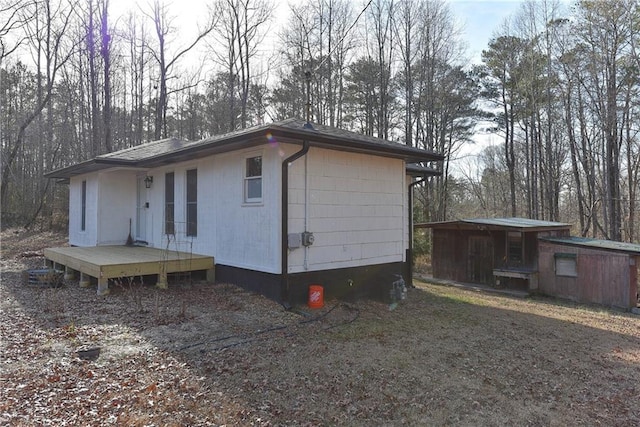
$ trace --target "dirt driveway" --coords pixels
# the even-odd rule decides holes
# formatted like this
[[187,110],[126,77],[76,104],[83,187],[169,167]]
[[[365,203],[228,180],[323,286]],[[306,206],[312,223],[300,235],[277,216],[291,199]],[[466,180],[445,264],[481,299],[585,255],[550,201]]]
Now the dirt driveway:
[[[2,232],[2,271],[0,293],[0,425],[156,425],[160,426],[209,425],[436,425],[493,426],[640,425],[640,316],[559,302],[551,299],[519,299],[421,283],[393,312],[385,305],[368,301],[350,305],[329,301],[323,310],[288,312],[276,303],[229,285],[175,284],[165,291],[124,283],[112,286],[112,295],[98,298],[93,288],[81,289],[74,282],[56,289],[21,284],[21,270],[42,266],[41,248],[64,242],[58,235]],[[76,350],[99,346],[102,352],[93,360],[80,360]]]

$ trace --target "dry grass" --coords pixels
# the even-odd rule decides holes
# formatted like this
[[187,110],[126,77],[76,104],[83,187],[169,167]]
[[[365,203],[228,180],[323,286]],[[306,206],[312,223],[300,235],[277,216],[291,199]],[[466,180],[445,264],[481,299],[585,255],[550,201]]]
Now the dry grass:
[[417,256],[414,262],[414,274],[422,276],[429,276],[432,274],[431,257],[429,253],[425,255]]
[[[349,305],[330,301],[326,308],[301,314],[285,311],[278,304],[230,285],[174,286],[163,292],[147,286],[134,290],[114,287],[109,297],[98,297],[93,289],[81,289],[75,283],[56,289],[20,285],[20,270],[43,261],[38,257],[20,257],[25,250],[38,251],[54,237],[3,234],[2,281],[0,288],[0,424],[7,425],[273,425],[463,425],[473,426],[518,425],[545,426],[586,425],[640,425],[640,317],[592,307],[561,303],[550,299],[517,299],[421,283],[395,311],[380,303],[364,301]],[[102,350],[96,361],[80,360],[74,351],[84,346],[100,346]]]

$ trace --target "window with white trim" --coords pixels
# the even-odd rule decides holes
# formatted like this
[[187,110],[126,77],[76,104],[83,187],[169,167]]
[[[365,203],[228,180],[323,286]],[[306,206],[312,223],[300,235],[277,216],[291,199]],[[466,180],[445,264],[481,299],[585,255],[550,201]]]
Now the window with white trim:
[[257,203],[262,202],[262,156],[255,156],[253,157],[249,157],[245,159],[244,195],[244,203]]

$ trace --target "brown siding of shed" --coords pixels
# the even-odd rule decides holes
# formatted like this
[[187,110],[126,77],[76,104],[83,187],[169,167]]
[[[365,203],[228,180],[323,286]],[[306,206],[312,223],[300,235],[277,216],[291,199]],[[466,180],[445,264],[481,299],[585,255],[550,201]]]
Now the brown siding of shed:
[[[636,283],[636,264],[632,261],[633,257],[625,253],[558,244],[559,243],[541,241],[539,245],[539,289],[542,293],[581,302],[595,303],[609,306],[625,308],[635,307],[634,290]],[[577,277],[569,277],[557,276],[555,270],[555,253],[576,254]]]
[[466,278],[466,235],[455,230],[433,230],[432,263],[433,275],[438,278],[459,281],[464,281]]

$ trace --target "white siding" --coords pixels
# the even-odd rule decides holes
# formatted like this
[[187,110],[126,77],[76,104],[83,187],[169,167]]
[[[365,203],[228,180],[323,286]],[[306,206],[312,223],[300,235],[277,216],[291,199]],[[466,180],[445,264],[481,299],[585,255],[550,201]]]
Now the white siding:
[[[271,273],[280,273],[280,179],[281,163],[284,153],[281,146],[264,145],[256,148],[214,156],[151,170],[146,173],[155,178],[149,195],[150,207],[147,220],[149,225],[148,239],[151,246],[168,248],[215,256],[216,263]],[[245,157],[262,155],[263,159],[263,198],[261,203],[244,203],[243,193]],[[198,172],[198,214],[197,237],[186,236],[186,171],[195,168]],[[168,240],[164,232],[164,181],[166,172],[175,172],[175,239]]]
[[[125,243],[129,230],[129,217],[133,221],[131,234],[135,234],[137,197],[136,181],[138,173],[153,176],[153,184],[146,194],[148,200],[146,236],[149,246],[215,256],[216,263],[271,273],[280,274],[281,204],[281,165],[283,160],[302,147],[286,144],[266,144],[256,148],[218,155],[145,171],[115,170],[72,178],[70,186],[70,243],[79,246]],[[316,240],[312,246],[289,250],[289,272],[314,271],[403,261],[407,244],[407,184],[403,160],[316,148],[312,147],[307,155],[295,161],[289,168],[289,233],[313,232]],[[244,203],[243,194],[245,158],[262,154],[262,202],[254,204]],[[198,172],[198,236],[186,236],[186,171],[195,168]],[[164,232],[164,180],[166,172],[175,172],[175,238],[168,239]],[[81,184],[87,179],[87,202],[86,231],[80,232]]]
[[[305,159],[300,159],[290,167],[289,203],[289,233],[302,233],[305,229],[314,233],[315,241],[312,246],[289,250],[289,272],[314,271],[403,261],[407,242],[405,168],[403,161],[375,156],[321,149],[311,147],[306,162],[308,173],[305,187]],[[305,216],[305,197],[308,197],[308,211]]]
[[[78,176],[70,179],[69,210],[69,244],[77,246],[115,245],[126,243],[129,231],[129,220],[132,219],[132,227],[135,231],[136,211],[136,171],[121,169],[113,169],[108,171]],[[81,231],[82,199],[82,181],[87,181],[85,231]]]
[[[72,178],[69,185],[69,244],[75,246],[95,246],[97,243],[97,224],[98,174],[88,174]],[[86,203],[85,230],[81,230],[82,204],[82,182],[87,181],[86,188]]]
[[135,236],[137,196],[136,177],[136,172],[129,170],[111,170],[99,174],[98,180],[99,184],[98,191],[99,197],[97,217],[98,224],[97,245],[120,245],[125,244],[129,233],[129,221],[132,220],[132,236]]

